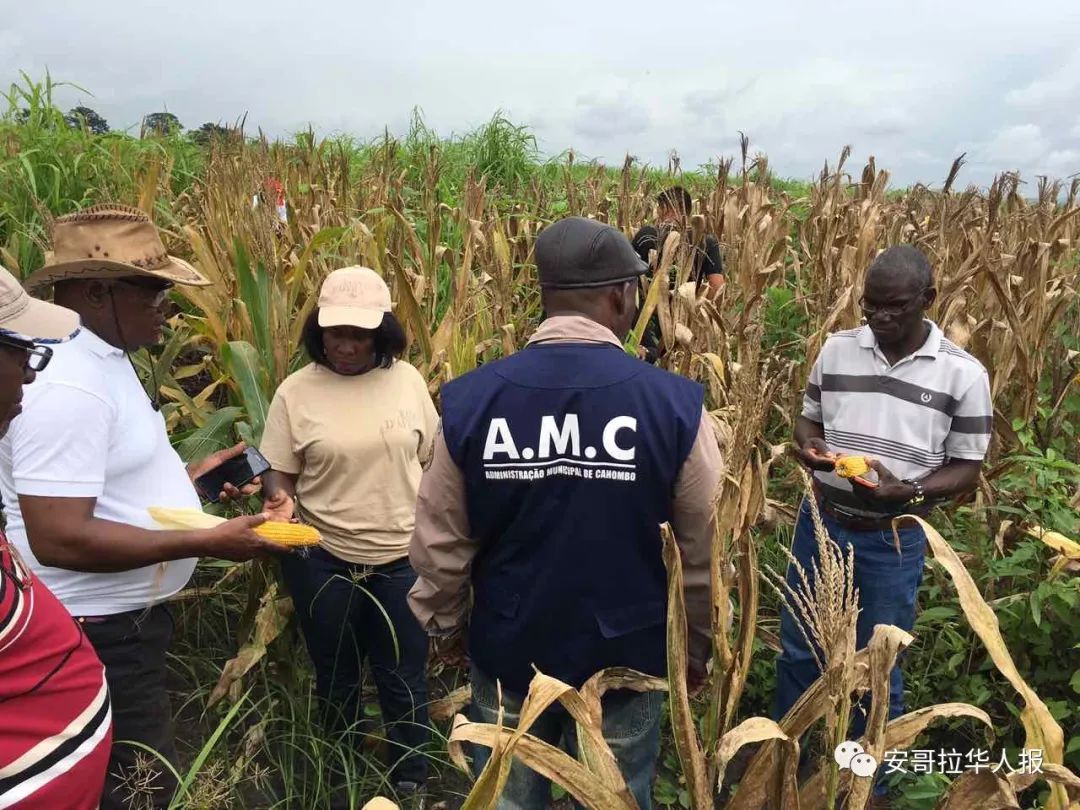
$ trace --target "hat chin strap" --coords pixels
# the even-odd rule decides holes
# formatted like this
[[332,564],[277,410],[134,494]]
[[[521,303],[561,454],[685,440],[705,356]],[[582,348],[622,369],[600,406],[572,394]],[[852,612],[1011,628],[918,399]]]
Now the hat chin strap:
[[[109,289],[110,299],[117,335],[123,345],[123,352],[138,380],[138,372],[127,346],[127,342],[124,336],[117,310],[112,285]],[[156,377],[156,371],[154,359],[152,354],[148,349],[149,363],[154,393],[152,397],[148,392],[147,396],[154,411],[159,413],[161,406],[158,397],[159,388]]]

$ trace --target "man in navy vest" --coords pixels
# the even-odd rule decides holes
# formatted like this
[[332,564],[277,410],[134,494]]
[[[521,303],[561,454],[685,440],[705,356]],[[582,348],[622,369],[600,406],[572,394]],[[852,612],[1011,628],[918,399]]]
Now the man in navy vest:
[[[714,494],[722,474],[722,462],[700,385],[630,357],[621,346],[635,318],[637,279],[647,268],[619,230],[590,220],[570,217],[545,228],[535,245],[546,318],[524,350],[452,381],[442,388],[442,431],[420,487],[410,559],[419,577],[408,599],[421,624],[449,650],[469,639],[475,721],[494,723],[497,711],[496,682],[502,683],[505,724],[512,727],[535,668],[577,688],[603,668],[621,666],[665,677],[666,578],[659,524],[672,522],[684,560],[690,641],[690,673],[691,689],[703,683],[709,650],[710,604],[709,564]],[[613,692],[604,698],[604,733],[641,808],[648,808],[658,752],[662,693]],[[548,781],[515,762],[499,807],[544,808],[549,796]],[[548,710],[530,733],[575,752],[574,723],[560,708]],[[479,774],[490,752],[477,746],[473,766]]]

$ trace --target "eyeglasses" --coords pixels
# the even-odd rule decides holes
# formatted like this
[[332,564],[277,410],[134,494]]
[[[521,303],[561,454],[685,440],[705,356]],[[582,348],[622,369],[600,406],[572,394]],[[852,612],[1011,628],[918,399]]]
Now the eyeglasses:
[[35,372],[43,371],[49,363],[53,355],[53,350],[49,347],[36,344],[5,335],[0,335],[0,345],[26,352],[25,368]]
[[115,279],[115,283],[121,283],[138,290],[144,295],[149,298],[152,306],[159,307],[166,301],[173,286],[173,282],[163,281],[147,281],[125,278]]
[[866,316],[870,316],[876,314],[880,314],[895,317],[907,311],[912,305],[921,300],[923,293],[928,289],[924,287],[917,292],[914,296],[899,304],[881,305],[877,305],[867,302],[865,296],[861,296],[858,302],[861,309]]

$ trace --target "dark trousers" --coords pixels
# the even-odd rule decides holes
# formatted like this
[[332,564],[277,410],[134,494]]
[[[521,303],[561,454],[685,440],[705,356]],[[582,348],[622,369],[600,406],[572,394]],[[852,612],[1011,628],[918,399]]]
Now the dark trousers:
[[[165,658],[173,637],[174,623],[171,611],[162,604],[147,609],[101,617],[77,617],[104,666],[112,704],[113,744],[101,805],[102,810],[118,810],[129,807],[168,808],[178,785],[171,772],[153,755],[130,742],[138,742],[152,749],[172,763],[174,767],[178,766],[173,730],[173,718],[166,686],[167,666]],[[142,762],[150,767],[151,771],[144,770]]]
[[[821,517],[827,531],[846,556],[850,547],[854,548],[854,585],[859,591],[859,614],[857,619],[856,642],[858,650],[866,646],[876,624],[890,624],[911,631],[915,620],[916,598],[923,572],[926,538],[921,526],[906,524],[898,530],[900,548],[898,553],[891,529],[863,531],[849,529],[824,512]],[[776,718],[782,717],[821,674],[795,618],[785,605],[781,612],[781,634],[782,652],[777,662],[777,687]],[[817,560],[817,547],[809,504],[804,501],[801,507],[791,552],[804,568],[808,581],[814,586],[812,566]],[[904,692],[902,670],[897,666],[890,672],[890,700],[889,719],[894,719],[904,713]],[[866,719],[862,712],[855,712],[849,734],[856,740],[864,732]],[[791,588],[798,588],[800,583],[793,567],[789,567],[786,581]]]
[[424,750],[430,741],[427,704],[428,694],[425,669],[429,640],[407,605],[407,594],[417,578],[406,557],[381,566],[366,566],[341,560],[320,547],[305,555],[288,555],[282,562],[283,576],[296,610],[316,675],[316,690],[323,706],[324,721],[330,731],[344,734],[358,753],[370,722],[365,723],[361,698],[362,664],[369,661],[385,728],[393,782],[423,782],[428,772]]

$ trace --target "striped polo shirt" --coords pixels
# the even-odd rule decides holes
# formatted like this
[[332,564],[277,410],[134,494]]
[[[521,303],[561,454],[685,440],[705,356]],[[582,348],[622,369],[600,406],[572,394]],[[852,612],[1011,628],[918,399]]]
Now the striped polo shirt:
[[[827,339],[813,367],[804,396],[802,416],[824,426],[825,441],[833,452],[874,456],[899,479],[917,479],[944,465],[949,459],[983,460],[989,444],[993,415],[987,371],[976,359],[945,338],[937,325],[927,319],[930,334],[922,347],[890,366],[869,326],[835,333]],[[901,504],[892,512],[878,511],[852,493],[852,484],[831,472],[814,473],[822,496],[837,510],[865,517],[881,517],[906,511]]]

